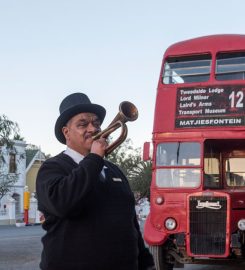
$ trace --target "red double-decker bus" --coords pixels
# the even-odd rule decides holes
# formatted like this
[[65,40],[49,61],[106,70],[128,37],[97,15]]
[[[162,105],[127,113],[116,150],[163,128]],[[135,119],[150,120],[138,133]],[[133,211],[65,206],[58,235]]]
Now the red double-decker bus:
[[[182,267],[187,263],[200,263],[207,264],[245,261],[245,35],[213,35],[189,40],[177,43],[169,47],[164,54],[156,98],[152,142],[153,146],[152,163],[151,203],[150,212],[145,224],[144,237],[153,254],[158,270],[173,269],[173,267]],[[147,160],[148,142],[144,148],[144,159]]]

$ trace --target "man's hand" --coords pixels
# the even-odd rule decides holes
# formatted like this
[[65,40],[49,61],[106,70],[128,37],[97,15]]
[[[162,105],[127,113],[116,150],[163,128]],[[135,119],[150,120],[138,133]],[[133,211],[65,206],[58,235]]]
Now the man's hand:
[[105,138],[100,138],[94,141],[93,142],[91,147],[91,151],[90,152],[98,155],[102,157],[104,157],[106,149],[108,146],[108,144]]

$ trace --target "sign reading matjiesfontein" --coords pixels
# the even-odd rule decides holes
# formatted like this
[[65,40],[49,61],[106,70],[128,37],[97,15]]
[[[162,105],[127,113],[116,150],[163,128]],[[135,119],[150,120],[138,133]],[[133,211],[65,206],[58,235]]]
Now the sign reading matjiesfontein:
[[245,86],[238,85],[232,86],[201,87],[199,88],[179,88],[177,91],[176,114],[175,125],[176,128],[185,128],[219,126],[245,126],[245,120],[244,100],[245,92]]

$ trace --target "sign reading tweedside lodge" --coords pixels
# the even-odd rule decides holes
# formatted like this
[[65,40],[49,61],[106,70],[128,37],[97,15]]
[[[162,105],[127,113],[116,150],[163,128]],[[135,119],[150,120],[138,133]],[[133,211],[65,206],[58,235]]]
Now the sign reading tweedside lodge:
[[176,115],[175,124],[175,128],[184,128],[220,126],[245,126],[245,108],[244,110],[245,102],[244,98],[245,96],[245,85],[233,85],[231,86],[218,86],[194,88],[181,88],[177,89]]

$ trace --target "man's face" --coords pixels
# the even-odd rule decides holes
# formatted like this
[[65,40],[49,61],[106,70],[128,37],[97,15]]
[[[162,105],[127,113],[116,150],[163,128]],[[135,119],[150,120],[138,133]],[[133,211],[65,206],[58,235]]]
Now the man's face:
[[90,152],[91,146],[93,141],[92,137],[96,132],[100,131],[100,126],[101,124],[99,119],[95,114],[91,113],[80,113],[71,118],[66,125],[66,126],[63,127],[62,131],[66,139],[66,142],[67,146],[85,156]]

